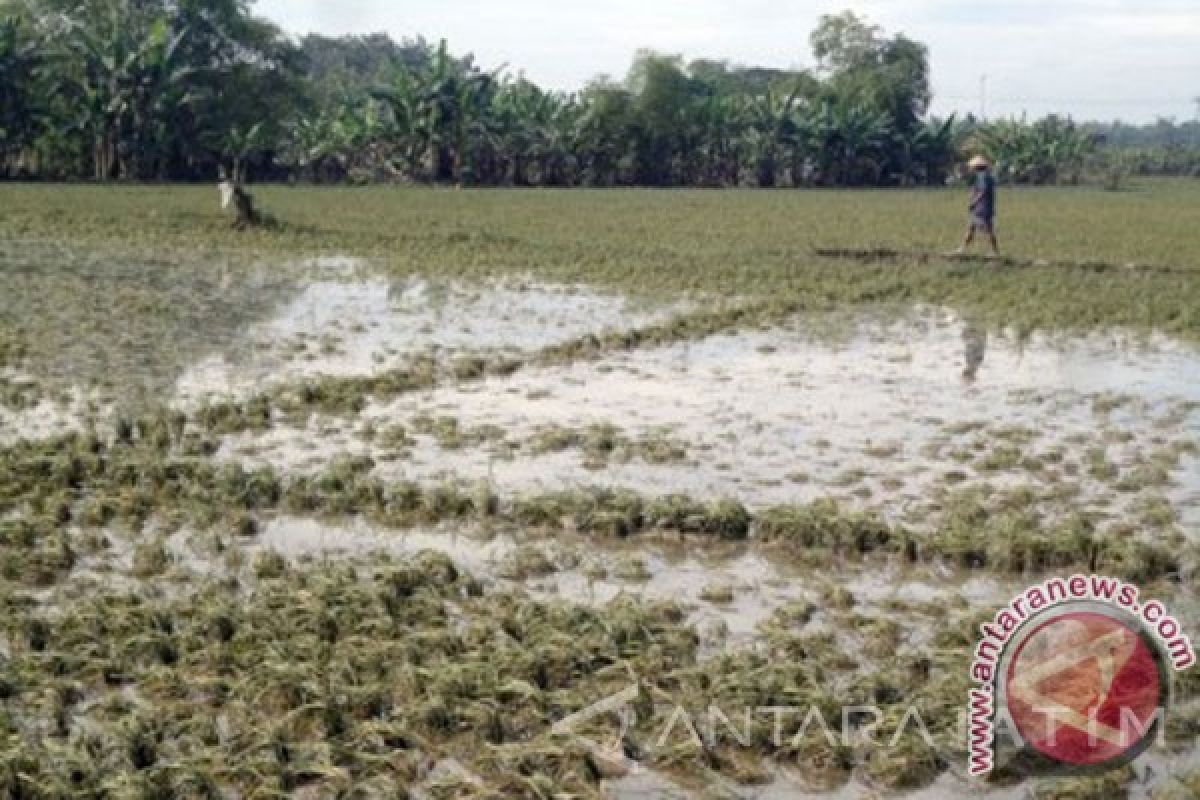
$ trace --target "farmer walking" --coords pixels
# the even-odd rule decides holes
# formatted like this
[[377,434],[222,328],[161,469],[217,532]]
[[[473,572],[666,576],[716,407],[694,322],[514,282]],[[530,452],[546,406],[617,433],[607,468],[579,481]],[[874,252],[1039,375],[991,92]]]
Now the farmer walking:
[[990,170],[991,164],[984,156],[975,156],[967,163],[973,174],[972,181],[972,191],[969,203],[969,225],[963,243],[954,253],[963,254],[972,243],[977,232],[985,234],[990,242],[992,254],[998,256],[999,250],[994,228],[995,208],[995,180]]

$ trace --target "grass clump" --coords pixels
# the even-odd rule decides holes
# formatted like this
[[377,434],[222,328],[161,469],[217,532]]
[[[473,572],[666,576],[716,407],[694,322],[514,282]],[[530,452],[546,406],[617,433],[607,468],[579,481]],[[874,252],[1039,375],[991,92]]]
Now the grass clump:
[[531,546],[522,546],[506,556],[498,567],[497,573],[500,577],[516,581],[524,581],[534,578],[545,577],[559,571],[557,566],[542,549]]
[[767,509],[756,518],[755,537],[764,543],[795,552],[818,550],[838,554],[854,553],[863,555],[893,546],[893,531],[880,519],[872,514],[844,512],[835,500],[820,500],[806,506],[781,506]]
[[1128,787],[1136,777],[1132,767],[1127,765],[1100,775],[1079,777],[1050,778],[1037,780],[1032,795],[1037,800],[1107,800],[1111,798],[1124,796]]
[[699,594],[700,600],[717,605],[728,605],[733,603],[735,598],[735,590],[730,584],[711,584],[704,587]]
[[562,452],[571,449],[577,449],[582,452],[585,466],[592,469],[603,469],[611,461],[622,463],[638,458],[648,464],[670,464],[685,461],[687,454],[687,446],[670,436],[668,432],[660,430],[643,433],[632,439],[611,423],[596,423],[579,430],[559,425],[541,426],[532,436],[528,445],[530,453],[537,455]]
[[744,506],[734,500],[724,499],[708,505],[703,505],[683,495],[669,495],[652,501],[647,507],[646,518],[649,526],[685,533],[711,534],[723,539],[738,540],[747,538],[750,532],[751,516]]
[[164,574],[171,566],[173,559],[162,539],[155,538],[138,544],[134,549],[132,563],[132,570],[134,575],[141,578],[148,578]]

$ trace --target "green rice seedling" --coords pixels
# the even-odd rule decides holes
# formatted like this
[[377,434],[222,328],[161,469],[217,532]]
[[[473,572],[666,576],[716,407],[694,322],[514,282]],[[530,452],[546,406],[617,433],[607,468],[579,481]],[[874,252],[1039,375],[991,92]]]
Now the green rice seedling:
[[471,516],[477,512],[475,501],[471,494],[456,486],[445,484],[423,492],[421,504],[421,512],[425,520],[431,522],[452,519],[461,519]]
[[1128,537],[1118,537],[1110,535],[1099,541],[1094,556],[1095,569],[1105,574],[1113,575],[1141,586],[1145,586],[1160,579],[1167,578],[1175,581],[1179,579],[1184,559],[1195,556],[1180,541],[1163,543],[1145,541]]
[[24,379],[14,379],[0,375],[0,407],[15,411],[23,411],[36,407],[42,398],[42,391],[35,381]]
[[1100,775],[1080,777],[1047,778],[1036,780],[1033,789],[1033,796],[1038,800],[1105,800],[1126,795],[1127,786],[1135,779],[1133,768],[1127,765]]
[[1191,748],[1200,736],[1200,707],[1193,706],[1173,709],[1171,714],[1167,715],[1165,730],[1165,736],[1168,746],[1176,752],[1185,752]]
[[270,403],[267,397],[258,396],[242,402],[228,401],[204,406],[192,415],[192,421],[206,432],[223,435],[248,431],[261,432],[271,428],[273,417]]
[[1118,467],[1108,459],[1106,450],[1101,447],[1094,447],[1088,449],[1085,455],[1085,462],[1087,466],[1088,475],[1094,479],[1106,483],[1110,483],[1117,479],[1119,472]]
[[816,722],[790,738],[778,756],[783,763],[792,763],[807,787],[817,791],[833,791],[845,785],[849,780],[855,765],[855,756],[852,748],[846,745],[836,733],[831,740]]
[[980,432],[986,429],[988,426],[987,422],[979,420],[964,420],[958,422],[952,423],[944,427],[945,433],[951,436],[960,436]]
[[580,444],[584,453],[585,464],[593,468],[602,468],[619,450],[627,448],[627,440],[615,426],[608,423],[597,423],[589,426],[583,433]]
[[1088,566],[1094,561],[1098,546],[1092,526],[1086,519],[1075,517],[1046,531],[1036,521],[1024,515],[1017,514],[996,517],[989,521],[988,528],[980,533],[990,542],[986,559],[990,567],[1014,574],[1038,574],[1048,570]]
[[856,604],[856,599],[852,591],[843,586],[831,585],[826,586],[821,593],[821,598],[824,605],[829,608],[841,611],[845,611],[853,608]]
[[132,560],[132,569],[135,576],[143,578],[148,578],[161,575],[167,571],[173,563],[173,559],[168,550],[164,541],[160,537],[140,542],[134,549]]
[[945,484],[951,486],[956,486],[968,481],[970,476],[965,472],[961,470],[950,470],[941,475],[940,480]]
[[652,578],[652,574],[643,559],[635,557],[619,559],[610,569],[610,573],[619,580],[637,583],[647,582]]
[[443,450],[460,450],[469,446],[475,446],[488,442],[502,442],[507,433],[499,426],[487,425],[469,429],[463,427],[458,419],[446,416],[434,417],[423,413],[412,420],[412,428],[416,433],[431,436]]
[[500,577],[517,581],[525,581],[550,575],[558,571],[558,567],[547,555],[543,550],[533,546],[522,546],[513,551],[504,558],[497,569],[497,573]]
[[775,610],[772,614],[763,624],[763,628],[768,631],[792,632],[807,625],[819,610],[813,604],[803,600],[793,600]]
[[1135,465],[1118,479],[1113,487],[1119,491],[1130,493],[1137,492],[1149,488],[1155,488],[1168,485],[1171,481],[1170,472],[1160,464],[1142,462]]
[[265,550],[257,555],[254,560],[253,569],[255,576],[261,580],[277,579],[282,577],[288,572],[288,564],[286,558],[275,550]]
[[488,374],[489,363],[488,359],[481,356],[468,356],[460,357],[454,360],[451,366],[451,370],[456,380],[463,381],[478,380]]
[[1108,428],[1103,431],[1102,440],[1107,443],[1112,444],[1127,444],[1135,440],[1136,436],[1132,431],[1125,429],[1118,429]]
[[857,486],[867,477],[868,473],[864,470],[860,468],[851,468],[842,472],[833,479],[832,485],[836,487],[844,487],[842,488]]
[[398,424],[394,424],[382,430],[379,434],[377,438],[378,443],[385,448],[392,450],[403,451],[408,451],[416,444],[415,440],[411,438],[405,426]]
[[1016,447],[1026,447],[1038,439],[1039,433],[1034,429],[1024,425],[1014,424],[992,428],[988,431],[988,435],[991,439],[1001,441]]
[[996,472],[1013,470],[1022,464],[1024,454],[1018,446],[1003,445],[994,448],[981,458],[976,461],[976,466],[980,469],[987,472]]
[[648,506],[646,511],[648,526],[677,531],[699,531],[704,525],[706,508],[688,496],[675,494],[655,499]]
[[947,453],[947,457],[952,460],[959,463],[966,464],[973,462],[977,457],[977,451],[974,447],[957,446],[950,449]]
[[235,536],[243,538],[248,538],[256,536],[259,531],[259,524],[257,519],[253,515],[246,513],[240,513],[235,515],[231,521],[230,528]]
[[867,554],[890,547],[893,542],[892,530],[881,520],[872,514],[843,512],[835,500],[819,500],[807,506],[785,506],[769,508],[758,515],[755,526],[755,539],[769,545],[797,552],[808,550],[823,550],[838,554],[847,553]]
[[485,483],[481,483],[474,488],[471,497],[471,511],[483,519],[491,519],[499,516],[501,507],[499,497],[491,486]]
[[1192,770],[1169,776],[1153,789],[1152,800],[1189,800],[1200,795],[1200,771]]
[[716,605],[728,605],[733,603],[735,598],[735,590],[730,584],[709,584],[702,589],[699,595],[700,599]]
[[927,742],[911,728],[905,729],[905,733],[893,744],[892,739],[904,720],[902,708],[887,709],[877,735],[889,744],[870,748],[863,767],[865,773],[872,782],[892,790],[912,790],[927,787],[946,768],[947,762],[935,748],[931,748]]
[[872,458],[887,460],[893,459],[902,453],[903,445],[899,442],[892,441],[881,443],[868,443],[863,450],[864,454]]
[[751,516],[744,506],[738,501],[724,498],[709,506],[701,528],[702,532],[715,535],[722,539],[733,540],[740,540],[748,537],[751,523]]
[[[878,659],[887,659],[894,656],[900,644],[900,625],[892,618],[854,614],[848,620],[850,626],[862,640],[863,650],[868,656]],[[846,598],[838,598],[838,602],[846,602]]]
[[572,527],[581,532],[616,538],[623,538],[642,531],[646,525],[645,502],[636,493],[625,490],[596,489],[588,492],[572,494],[567,502]]
[[1165,530],[1173,528],[1178,522],[1179,518],[1178,513],[1168,498],[1160,494],[1142,495],[1135,500],[1132,509],[1141,525],[1156,530]]
[[513,500],[510,515],[515,523],[525,527],[541,529],[560,529],[576,508],[576,499],[567,492],[534,496],[519,496]]
[[682,463],[687,459],[688,451],[686,444],[672,437],[667,431],[659,430],[641,435],[633,442],[631,448],[638,458],[648,464],[657,465]]
[[1101,415],[1106,415],[1120,408],[1127,406],[1136,400],[1132,395],[1124,393],[1108,392],[1104,392],[1093,397],[1092,402],[1092,409],[1094,414]]
[[583,441],[580,433],[571,429],[557,425],[546,425],[538,428],[533,434],[530,441],[531,453],[538,454],[561,452],[577,446]]

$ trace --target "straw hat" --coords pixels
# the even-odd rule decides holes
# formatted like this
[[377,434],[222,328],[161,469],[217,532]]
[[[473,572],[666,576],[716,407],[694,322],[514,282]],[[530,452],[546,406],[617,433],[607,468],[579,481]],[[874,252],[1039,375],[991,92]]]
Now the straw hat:
[[991,164],[987,158],[981,155],[976,155],[968,161],[968,165],[971,169],[990,168]]

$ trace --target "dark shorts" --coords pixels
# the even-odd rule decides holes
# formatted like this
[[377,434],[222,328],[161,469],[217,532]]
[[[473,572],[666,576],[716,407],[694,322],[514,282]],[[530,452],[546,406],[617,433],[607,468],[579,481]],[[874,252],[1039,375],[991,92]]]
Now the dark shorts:
[[991,233],[994,226],[994,217],[972,213],[969,218],[970,222],[970,227],[973,230]]

